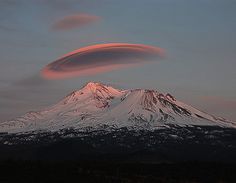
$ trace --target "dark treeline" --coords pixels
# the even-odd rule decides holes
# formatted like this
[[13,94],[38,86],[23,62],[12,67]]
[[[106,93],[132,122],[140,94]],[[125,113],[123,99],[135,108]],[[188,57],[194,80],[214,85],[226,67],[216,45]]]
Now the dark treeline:
[[0,136],[0,160],[13,159],[36,160],[106,160],[110,160],[145,161],[158,162],[189,161],[206,161],[236,163],[236,130],[217,127],[190,127],[188,128],[172,127],[167,129],[161,129],[153,131],[144,130],[134,131],[126,129],[126,128],[108,132],[104,130],[88,132],[80,132],[73,130],[68,130],[58,133],[46,133],[6,135]]
[[236,164],[214,163],[193,162],[171,163],[151,164],[153,163],[139,163],[131,162],[133,163],[109,161],[88,161],[84,162],[78,161],[34,161],[8,160],[0,162],[0,182],[83,182],[90,183],[88,182],[104,183],[108,182],[117,183],[115,182],[130,183],[134,182],[137,183],[147,182],[149,183],[153,182],[164,183],[196,183],[200,182],[213,183],[227,183],[229,182],[236,183]]
[[191,127],[187,128],[171,127],[171,128],[152,131],[143,130],[135,131],[124,129],[109,131],[104,130],[88,132],[82,132],[70,129],[55,133],[15,134],[17,135],[5,134],[0,135],[0,182],[65,182],[69,182],[123,183],[140,183],[145,182],[150,183],[154,182],[163,183],[198,183],[202,182],[211,183],[236,183],[236,130],[217,127]]

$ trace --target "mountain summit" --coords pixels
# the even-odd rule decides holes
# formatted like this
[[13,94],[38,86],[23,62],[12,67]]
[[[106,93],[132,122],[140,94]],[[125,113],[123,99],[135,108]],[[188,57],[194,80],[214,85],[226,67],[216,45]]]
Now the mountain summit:
[[211,126],[232,127],[236,127],[236,122],[231,121],[205,113],[197,109],[178,100],[169,93],[164,94],[154,90],[139,89],[129,90],[121,90],[96,82],[89,82],[80,90],[72,92],[55,105],[37,112],[30,112],[13,120],[0,123],[0,132],[22,132],[42,130],[51,131],[56,131],[62,129],[72,128],[76,129],[93,128],[99,128],[104,125],[109,127],[118,128],[126,127],[137,128],[155,129],[158,128],[167,128],[171,125],[180,126]]

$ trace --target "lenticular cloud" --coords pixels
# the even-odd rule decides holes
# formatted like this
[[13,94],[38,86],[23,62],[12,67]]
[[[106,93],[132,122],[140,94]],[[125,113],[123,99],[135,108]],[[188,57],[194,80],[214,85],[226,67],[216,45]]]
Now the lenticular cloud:
[[84,26],[98,21],[99,19],[100,21],[100,17],[87,14],[73,14],[75,15],[70,15],[65,17],[58,21],[53,25],[53,29],[58,31],[61,30],[70,30],[75,28],[79,28]]
[[155,60],[164,56],[164,50],[157,47],[140,44],[115,43],[114,43],[108,44],[101,44],[84,47],[74,51],[67,54],[55,61],[49,64],[41,71],[41,75],[46,79],[61,79],[70,77],[91,75],[105,72],[125,67],[136,65],[148,61]]

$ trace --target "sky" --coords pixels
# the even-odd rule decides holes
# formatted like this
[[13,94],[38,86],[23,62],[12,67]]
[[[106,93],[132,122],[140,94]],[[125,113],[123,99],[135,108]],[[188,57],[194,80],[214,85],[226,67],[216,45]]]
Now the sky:
[[[49,0],[0,0],[0,122],[11,119],[30,111],[35,111],[54,104],[70,92],[81,88],[86,82],[93,81],[101,82],[121,89],[138,88],[155,89],[164,93],[170,93],[180,100],[195,107],[212,114],[236,121],[236,10],[236,0],[129,0]],[[166,57],[155,62],[148,62],[139,66],[122,68],[97,74],[54,80],[49,80],[41,77],[40,73],[43,68],[69,52],[88,46],[96,44],[106,44],[109,43],[126,43],[147,45],[164,49]]]

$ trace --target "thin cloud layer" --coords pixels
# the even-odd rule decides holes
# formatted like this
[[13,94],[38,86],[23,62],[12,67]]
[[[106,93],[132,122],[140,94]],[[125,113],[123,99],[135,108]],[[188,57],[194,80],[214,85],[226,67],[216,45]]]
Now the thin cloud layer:
[[164,56],[164,50],[157,47],[140,44],[116,43],[112,43],[108,44],[101,44],[84,47],[69,53],[65,55],[61,58],[51,63],[44,68],[41,72],[42,77],[46,79],[60,79],[72,77],[81,76],[92,75],[109,71],[125,67],[128,67],[143,63],[147,61],[155,60]]
[[86,14],[73,14],[75,15],[70,15],[63,18],[59,20],[55,23],[54,22],[53,29],[56,30],[69,30],[82,27],[89,24],[96,22],[100,20],[100,17],[92,15]]
[[236,109],[236,100],[233,100],[222,97],[216,96],[203,96],[202,95],[201,100],[206,101],[209,103],[207,104],[212,104],[212,106],[222,106],[223,108],[227,108]]

